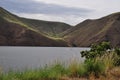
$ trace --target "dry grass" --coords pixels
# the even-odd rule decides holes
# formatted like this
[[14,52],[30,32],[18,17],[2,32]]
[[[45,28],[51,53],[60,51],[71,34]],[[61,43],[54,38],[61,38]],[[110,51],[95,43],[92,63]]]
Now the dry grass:
[[[38,71],[39,70],[35,71],[26,71],[22,73],[16,72],[17,73],[12,72],[8,74],[2,75],[1,76],[0,80],[9,80],[14,78],[15,80],[19,79],[20,80],[120,80],[120,67],[114,67],[106,71],[107,72],[103,75],[100,74],[99,77],[97,77],[93,74],[95,73],[92,73],[87,76],[78,76],[82,74],[79,74],[79,71],[81,72],[84,72],[79,70],[81,70],[83,70],[80,68],[84,66],[77,65],[79,64],[75,62],[76,63],[71,63],[69,67],[68,68],[64,68],[64,66],[60,64],[59,63],[50,67],[48,65],[48,68],[42,69]],[[47,78],[44,77],[46,76]],[[43,78],[45,79],[42,79]]]

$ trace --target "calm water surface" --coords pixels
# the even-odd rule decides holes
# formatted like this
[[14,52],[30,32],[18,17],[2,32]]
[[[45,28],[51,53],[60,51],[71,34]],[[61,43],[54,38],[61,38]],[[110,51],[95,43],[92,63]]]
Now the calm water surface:
[[80,56],[80,51],[87,50],[89,50],[89,48],[69,48],[63,47],[65,48],[59,47],[0,47],[0,69],[4,70],[2,71],[15,70],[27,69],[31,68],[33,69],[38,68],[42,66],[45,66],[47,64],[54,63],[56,61],[65,62],[63,63],[68,63],[73,59],[75,59],[79,61],[83,61],[84,59],[80,57],[81,55]]

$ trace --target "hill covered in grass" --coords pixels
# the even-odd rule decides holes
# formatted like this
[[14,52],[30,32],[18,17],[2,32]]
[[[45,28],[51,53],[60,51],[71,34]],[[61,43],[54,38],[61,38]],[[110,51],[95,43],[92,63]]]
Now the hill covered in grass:
[[[64,23],[54,22],[41,21],[37,20],[32,20],[18,17],[18,16],[12,14],[4,9],[0,7],[0,45],[7,46],[68,46],[68,45],[64,40],[60,38],[55,38],[54,36],[50,37],[52,36],[50,35],[54,33],[56,35],[61,32],[68,28],[69,27],[67,26],[72,27],[68,25]],[[54,32],[53,28],[55,28],[57,32],[56,33]],[[64,30],[62,27],[64,25]],[[49,35],[47,34],[52,33]],[[59,29],[56,28],[58,27]],[[53,26],[54,24],[54,27]],[[65,26],[66,25],[66,28]],[[58,30],[60,31],[57,31]]]
[[64,32],[64,35],[63,35],[66,40],[70,43],[72,43],[72,45],[77,46],[85,46],[83,47],[89,46],[94,43],[98,44],[99,43],[103,41],[109,41],[111,45],[111,46],[115,47],[116,46],[120,46],[120,12],[119,12],[117,13],[116,13],[103,17],[99,19],[95,19],[93,20],[89,19],[84,21],[81,23],[80,23],[74,27],[73,27],[70,29]]
[[72,26],[69,25],[65,23],[59,22],[46,21],[40,20],[30,19],[19,17],[13,14],[12,14],[4,9],[0,7],[0,14],[3,18],[4,16],[4,20],[5,18],[6,20],[21,24],[26,25],[32,28],[45,34],[49,34],[49,36],[52,35],[50,36],[57,35],[62,32],[63,32],[68,29],[72,27]]
[[0,7],[0,45],[15,45],[17,46],[22,45],[31,46],[29,45],[36,46],[71,46],[84,47],[88,47],[93,44],[95,43],[97,44],[101,42],[106,41],[110,42],[111,46],[114,47],[119,46],[120,48],[120,12],[114,13],[107,16],[103,17],[99,19],[93,19],[95,20],[89,19],[84,21],[75,26],[71,26],[65,23],[57,22],[46,21],[30,19],[19,17],[11,13]]

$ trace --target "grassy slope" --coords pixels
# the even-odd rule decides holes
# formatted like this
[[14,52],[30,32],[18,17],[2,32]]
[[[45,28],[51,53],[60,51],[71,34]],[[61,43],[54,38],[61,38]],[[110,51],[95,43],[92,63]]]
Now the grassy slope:
[[[22,38],[22,35],[20,31],[18,32],[20,33],[15,32],[19,30],[18,29],[22,30],[20,29],[24,30],[25,34],[24,35],[32,34],[33,37],[37,36],[35,37],[38,39],[34,40],[35,41],[39,43],[37,44],[40,45],[42,44],[42,46],[51,46],[49,45],[53,46],[57,46],[57,43],[59,47],[60,45],[63,46],[67,46],[65,41],[61,38],[54,38],[47,35],[43,34],[43,32],[34,28],[32,27],[34,26],[29,26],[26,22],[26,24],[21,21],[21,18],[18,17],[10,13],[2,8],[0,8],[0,19],[1,23],[0,21],[1,27],[1,35],[3,36],[0,36],[1,39],[0,39],[2,43],[2,39],[7,39],[4,37],[8,37],[7,36],[3,34],[6,33],[4,34],[8,33],[11,34],[11,35],[8,36],[13,36],[15,39],[16,41],[16,37],[13,35],[13,34],[18,34],[20,34]],[[24,40],[26,40],[30,41],[30,43],[32,42],[28,39],[30,38],[30,35],[29,38],[25,37],[28,38]],[[10,33],[9,32],[12,32],[13,30],[13,32],[14,33],[12,34]],[[37,38],[37,37],[42,38],[40,39]],[[6,29],[2,30],[4,28]],[[47,40],[48,43],[46,43]],[[39,40],[39,42],[37,41],[38,40]],[[64,45],[61,44],[66,44]],[[29,33],[28,31],[29,29]],[[9,31],[7,32],[5,31]],[[12,38],[11,39],[12,41]],[[41,44],[40,42],[41,41]]]
[[47,36],[58,37],[58,34],[63,32],[68,29],[72,27],[72,26],[69,25],[61,22],[56,22],[44,21],[40,20],[28,19],[19,17],[10,13],[2,8],[0,8],[0,15],[6,19],[6,20],[17,23],[21,25],[28,26],[30,28],[35,30],[36,31],[40,32],[44,34],[45,34],[49,35]]
[[0,28],[0,45],[7,46],[57,46],[55,47],[60,46],[67,46],[67,43],[63,40],[59,39],[55,39],[47,37],[41,34],[40,33],[25,27],[26,26],[24,26],[14,23],[7,21],[4,19],[0,17],[0,22],[1,20],[0,25],[1,25]]
[[104,41],[110,41],[112,46],[120,46],[120,34],[119,36],[120,32],[120,12],[116,13],[115,13],[107,16],[100,19],[92,20],[87,20],[83,22],[68,30],[64,32],[64,38],[69,42],[77,46],[89,46],[94,43],[98,43]]
[[59,36],[59,33],[61,33],[70,28],[71,28],[71,26],[67,24],[59,22],[53,22],[43,21],[30,19],[20,18],[21,21],[29,26],[30,26],[35,29],[39,30],[40,32],[44,32],[43,33],[53,37],[55,37]]
[[23,23],[21,23],[23,22],[19,20],[19,17],[13,14],[12,14],[4,9],[0,7],[0,17],[7,21],[8,22],[15,23],[27,28],[37,32],[38,31],[34,29],[27,25]]

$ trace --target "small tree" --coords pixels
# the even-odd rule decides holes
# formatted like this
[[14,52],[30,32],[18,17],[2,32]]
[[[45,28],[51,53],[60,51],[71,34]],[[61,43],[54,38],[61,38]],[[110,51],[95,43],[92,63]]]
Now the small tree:
[[108,51],[107,53],[108,49],[112,49],[110,47],[110,43],[108,42],[103,42],[97,45],[93,44],[95,45],[92,45],[90,50],[88,51],[83,51],[81,52],[81,56],[86,58],[85,61],[85,67],[88,73],[88,75],[92,73],[93,74],[97,77],[100,75],[98,74],[104,74],[105,72],[105,66],[104,62],[100,59],[100,60],[97,58],[101,58],[103,55],[108,53]]
[[110,47],[110,43],[108,42],[103,42],[97,45],[93,44],[91,47],[90,51],[82,51],[81,53],[81,57],[85,57],[87,59],[96,59],[94,58],[99,57],[105,54],[107,50],[108,50],[112,49]]

